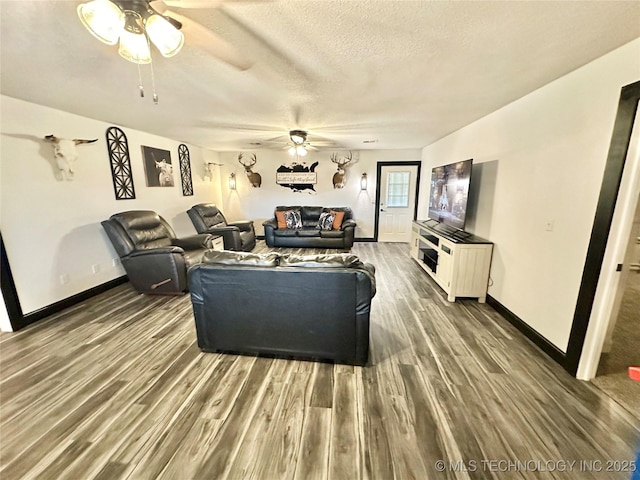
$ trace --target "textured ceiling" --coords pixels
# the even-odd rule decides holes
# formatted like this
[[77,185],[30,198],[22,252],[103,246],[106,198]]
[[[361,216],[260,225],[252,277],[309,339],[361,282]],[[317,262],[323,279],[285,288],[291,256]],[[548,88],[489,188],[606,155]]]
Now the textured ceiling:
[[153,66],[159,105],[151,101],[152,84],[150,67],[140,67],[147,95],[141,99],[138,93],[138,67],[120,58],[116,49],[96,41],[77,20],[76,1],[4,1],[0,2],[1,53],[0,86],[3,94],[103,121],[218,150],[233,150],[283,147],[290,128],[306,129],[313,144],[358,149],[420,148],[640,36],[640,2],[590,1],[527,2],[361,1],[299,1],[224,2],[218,8],[172,9],[211,28],[254,62],[248,70],[239,71],[189,43],[174,58],[164,59],[155,51]]

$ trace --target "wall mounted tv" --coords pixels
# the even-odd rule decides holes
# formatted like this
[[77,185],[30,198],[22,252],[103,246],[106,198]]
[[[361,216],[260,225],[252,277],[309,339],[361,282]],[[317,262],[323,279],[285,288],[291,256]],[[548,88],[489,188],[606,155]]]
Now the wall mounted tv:
[[432,169],[429,203],[429,218],[463,231],[465,224],[472,166],[473,159],[467,160],[436,167]]

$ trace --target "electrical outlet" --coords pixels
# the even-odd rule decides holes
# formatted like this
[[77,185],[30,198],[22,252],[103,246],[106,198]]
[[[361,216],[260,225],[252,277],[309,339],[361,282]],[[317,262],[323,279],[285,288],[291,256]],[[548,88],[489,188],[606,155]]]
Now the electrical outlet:
[[93,274],[97,274],[100,270],[100,266],[99,264],[96,264],[92,265],[92,270]]
[[112,261],[112,266],[114,267],[118,267],[121,263],[119,258],[113,258]]
[[63,285],[68,284],[69,280],[69,275],[65,273],[65,274],[60,275],[59,280],[60,280],[60,284]]
[[552,232],[554,229],[554,220],[547,220],[546,224],[545,225],[545,231]]

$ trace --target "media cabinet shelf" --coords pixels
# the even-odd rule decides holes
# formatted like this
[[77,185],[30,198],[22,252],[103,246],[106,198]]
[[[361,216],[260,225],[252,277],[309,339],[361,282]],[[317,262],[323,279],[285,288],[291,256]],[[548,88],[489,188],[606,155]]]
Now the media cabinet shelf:
[[483,304],[486,300],[493,247],[493,243],[469,233],[452,229],[433,221],[418,221],[413,222],[410,254],[419,264],[447,294],[448,301],[454,302],[457,297],[467,297],[476,298]]

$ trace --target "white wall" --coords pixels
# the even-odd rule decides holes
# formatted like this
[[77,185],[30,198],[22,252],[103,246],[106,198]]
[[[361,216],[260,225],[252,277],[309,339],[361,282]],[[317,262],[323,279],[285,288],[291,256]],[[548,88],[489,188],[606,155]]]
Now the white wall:
[[[223,211],[228,220],[252,219],[259,234],[263,234],[262,221],[272,217],[274,208],[279,205],[314,205],[330,207],[348,206],[352,208],[357,225],[355,235],[360,238],[371,238],[374,233],[376,178],[377,162],[408,161],[420,161],[421,150],[413,149],[405,150],[371,150],[353,151],[353,161],[348,165],[346,185],[343,189],[333,189],[332,177],[336,171],[336,165],[329,160],[332,151],[310,152],[307,156],[298,160],[308,165],[319,162],[315,170],[318,174],[314,192],[307,191],[295,192],[276,183],[276,170],[281,164],[290,165],[294,160],[285,150],[279,151],[256,150],[257,162],[253,170],[262,176],[262,186],[258,189],[251,186],[245,174],[244,167],[238,163],[238,152],[228,152],[220,153],[220,161],[225,164],[222,168]],[[236,174],[237,191],[229,192],[227,179],[232,172]],[[360,181],[362,173],[367,173],[368,181],[368,191],[360,191]],[[343,150],[335,150],[340,158],[348,152]]]
[[[428,192],[428,171],[432,166],[474,158],[473,186],[477,188],[475,212],[468,224],[469,230],[495,242],[489,294],[564,352],[566,350],[614,121],[621,87],[640,79],[640,38],[565,76],[423,149],[422,199]],[[420,217],[427,217],[427,201],[421,201]],[[546,231],[549,223],[553,225],[553,231]]]
[[[204,161],[218,162],[218,154],[189,145],[194,191],[194,196],[182,196],[177,149],[181,142],[123,128],[128,140],[136,196],[134,200],[115,200],[105,135],[110,124],[4,96],[0,99],[1,117],[0,156],[1,178],[0,225],[22,308],[26,314],[123,275],[122,266],[112,266],[112,258],[118,258],[99,222],[120,211],[142,209],[155,210],[173,226],[179,237],[196,233],[185,211],[195,203],[219,201],[219,179],[205,180]],[[64,138],[99,139],[96,143],[77,146],[80,155],[74,181],[56,180],[52,145],[42,140],[48,133]],[[146,187],[141,144],[169,150],[174,168],[175,187]],[[61,284],[61,275],[68,275],[68,283]],[[92,265],[99,265],[99,273],[92,273]]]

